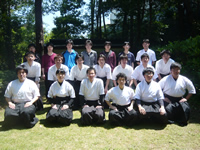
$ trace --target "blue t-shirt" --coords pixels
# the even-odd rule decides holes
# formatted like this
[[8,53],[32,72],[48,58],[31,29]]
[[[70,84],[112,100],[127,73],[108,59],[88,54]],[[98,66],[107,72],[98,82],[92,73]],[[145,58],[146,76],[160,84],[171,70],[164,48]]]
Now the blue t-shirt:
[[[131,66],[133,65],[131,64],[135,62],[135,58],[134,54],[129,51],[127,55],[128,59],[127,64]],[[118,55],[118,63],[119,61],[121,55],[125,53],[124,52],[120,52]]]
[[64,60],[63,64],[64,64],[69,68],[69,72],[70,71],[72,67],[76,65],[75,60],[75,56],[76,58],[77,53],[73,48],[71,53],[67,52],[69,51],[67,50],[64,52],[62,54],[64,58]]

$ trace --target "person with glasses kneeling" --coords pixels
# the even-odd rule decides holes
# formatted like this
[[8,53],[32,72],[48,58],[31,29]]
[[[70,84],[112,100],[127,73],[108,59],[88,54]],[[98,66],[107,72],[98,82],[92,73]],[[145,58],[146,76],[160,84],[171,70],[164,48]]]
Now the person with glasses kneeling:
[[47,121],[54,122],[59,122],[66,125],[70,125],[71,122],[73,117],[73,113],[71,107],[72,109],[74,98],[75,100],[75,92],[73,88],[69,82],[65,81],[65,77],[66,71],[65,73],[64,69],[61,68],[56,71],[57,81],[54,82],[51,86],[48,93],[48,99],[51,104],[51,108],[48,112],[46,116]]
[[[133,89],[125,85],[127,78],[125,74],[124,73],[120,73],[116,76],[116,80],[118,84],[118,86],[114,87],[107,92],[105,99],[106,102],[110,108],[109,116],[109,120],[111,124],[116,125],[124,125],[122,124],[129,125],[133,125],[137,120],[137,114],[135,110],[133,109],[134,97],[134,93]],[[112,105],[110,101],[110,100],[112,99]]]
[[135,93],[135,98],[137,103],[139,114],[139,121],[144,121],[150,119],[149,121],[154,121],[160,123],[167,123],[167,117],[163,102],[164,96],[162,91],[158,83],[152,80],[154,73],[153,69],[150,67],[148,67],[143,70],[143,75],[145,79],[137,85]]

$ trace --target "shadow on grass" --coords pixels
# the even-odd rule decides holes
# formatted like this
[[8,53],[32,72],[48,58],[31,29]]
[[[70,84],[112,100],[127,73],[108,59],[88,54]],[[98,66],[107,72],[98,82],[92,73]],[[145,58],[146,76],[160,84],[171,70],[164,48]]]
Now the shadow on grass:
[[36,111],[36,115],[42,115],[48,112],[51,107],[50,105],[49,107],[42,108],[44,109],[42,110]]
[[65,127],[67,126],[63,124],[58,122],[49,122],[45,119],[40,119],[40,124],[41,124],[48,128],[60,128]]

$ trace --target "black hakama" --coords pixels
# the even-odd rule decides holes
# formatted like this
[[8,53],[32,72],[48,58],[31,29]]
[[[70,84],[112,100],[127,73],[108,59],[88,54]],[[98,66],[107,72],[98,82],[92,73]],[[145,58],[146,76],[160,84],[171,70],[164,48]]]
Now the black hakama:
[[165,97],[168,98],[171,102],[172,103],[168,103],[164,101],[166,111],[167,111],[168,116],[168,120],[176,122],[180,125],[182,126],[186,126],[188,121],[190,117],[190,107],[187,101],[185,102],[178,102],[183,98],[181,97],[173,97],[165,94]]
[[17,123],[23,123],[23,125],[27,126],[25,127],[31,128],[38,122],[38,118],[35,117],[35,113],[36,109],[34,105],[32,105],[28,107],[24,107],[25,103],[15,103],[15,109],[10,109],[12,108],[8,107],[5,109],[5,115],[4,113],[5,119],[4,118],[5,125],[15,125]]
[[86,101],[85,104],[86,105],[90,106],[88,107],[84,107],[81,111],[81,123],[84,125],[91,125],[93,123],[100,124],[104,123],[105,119],[105,113],[103,109],[104,108],[96,108],[96,106],[100,106],[99,102],[97,101],[99,100],[94,100],[96,101]]
[[136,111],[134,109],[130,111],[129,112],[127,107],[131,106],[129,105],[131,104],[124,106],[117,105],[115,104],[111,104],[114,106],[119,110],[115,111],[117,110],[110,110],[109,115],[109,120],[111,124],[116,125],[124,125],[122,124],[128,125],[132,125],[137,123],[137,116],[138,116]]

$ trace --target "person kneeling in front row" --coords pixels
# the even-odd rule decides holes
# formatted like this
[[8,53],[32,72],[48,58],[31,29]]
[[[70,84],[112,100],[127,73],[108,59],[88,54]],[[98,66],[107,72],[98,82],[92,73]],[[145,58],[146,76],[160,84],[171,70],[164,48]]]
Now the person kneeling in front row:
[[150,119],[149,121],[154,121],[160,123],[166,123],[168,122],[166,113],[163,102],[164,96],[162,91],[158,83],[152,80],[154,73],[153,69],[150,67],[148,67],[143,70],[143,73],[145,80],[144,80],[137,85],[135,93],[135,97],[137,104],[139,112],[139,121],[144,121]]
[[95,123],[99,124],[104,123],[105,119],[105,114],[103,109],[104,91],[104,87],[103,82],[101,79],[95,78],[96,72],[96,70],[92,67],[91,67],[87,69],[87,74],[88,78],[82,80],[80,88],[80,93],[79,91],[81,106],[82,106],[81,115],[81,123],[84,125],[92,125],[90,124]]
[[[118,84],[118,86],[114,87],[107,92],[105,99],[106,102],[110,108],[111,109],[109,113],[109,121],[114,125],[123,125],[121,124],[129,125],[133,125],[137,120],[137,114],[135,110],[133,109],[134,97],[134,90],[129,87],[125,86],[125,85],[127,78],[125,74],[124,73],[120,73],[116,76],[116,80]],[[111,102],[108,100],[111,100],[112,98],[112,105]]]
[[36,109],[33,103],[37,101],[40,95],[39,90],[36,84],[32,81],[26,78],[28,71],[25,65],[19,65],[16,69],[16,71],[18,79],[14,80],[9,83],[5,92],[5,98],[8,103],[8,107],[5,110],[5,114],[4,125],[7,126],[14,125],[18,122],[19,122],[23,123],[26,127],[30,128],[34,126],[38,121],[38,118],[35,117],[35,113]]
[[65,75],[66,73],[64,69],[61,68],[56,71],[57,81],[54,82],[50,87],[48,94],[48,99],[51,104],[52,107],[51,108],[47,114],[46,117],[47,121],[54,122],[59,122],[65,125],[70,125],[71,122],[73,117],[73,113],[71,107],[72,109],[74,98],[75,100],[75,92],[71,84],[66,81],[65,80]]

